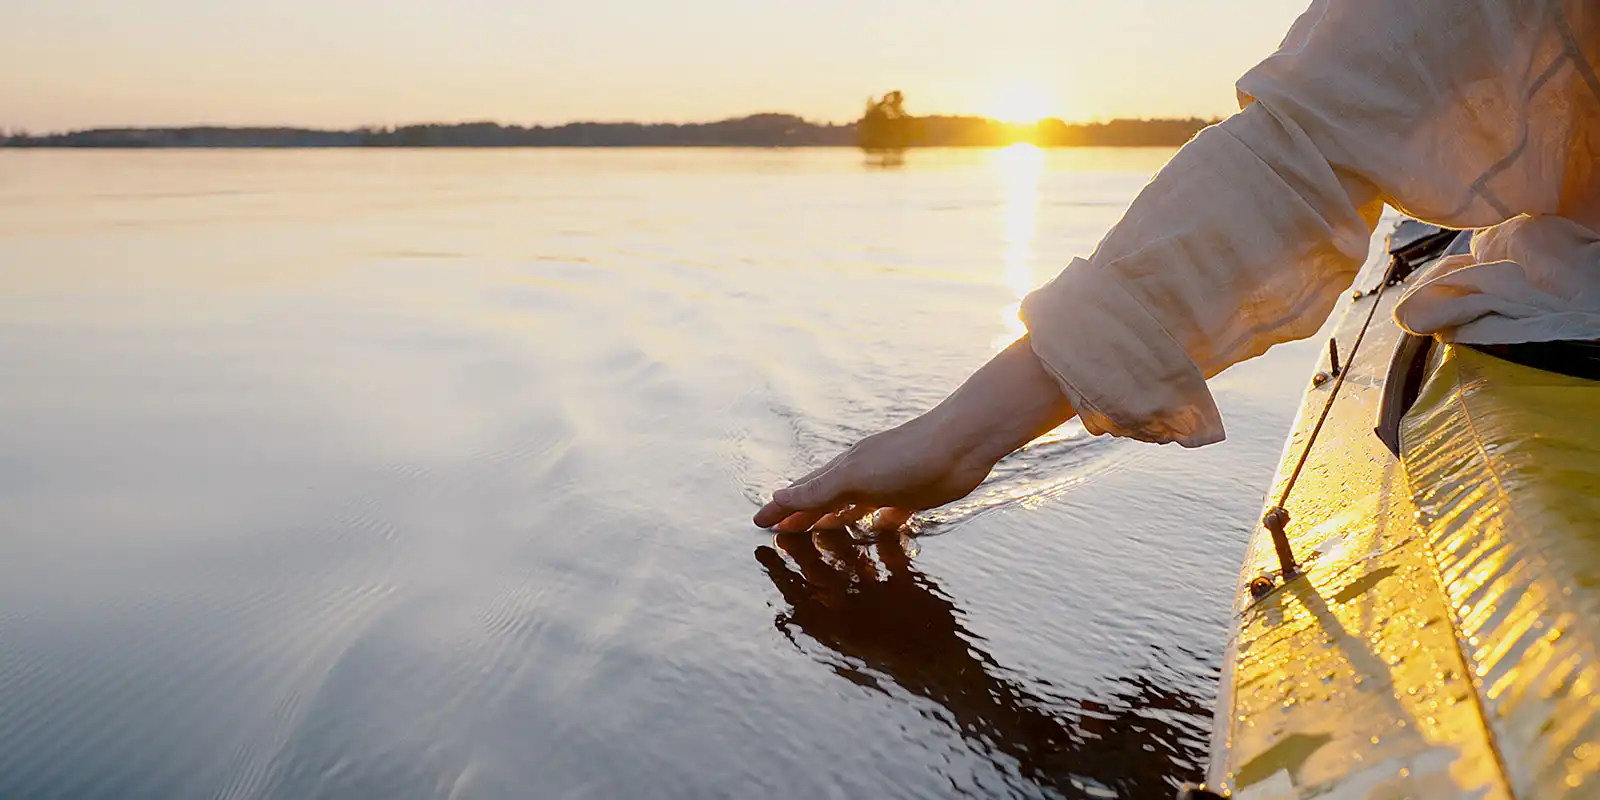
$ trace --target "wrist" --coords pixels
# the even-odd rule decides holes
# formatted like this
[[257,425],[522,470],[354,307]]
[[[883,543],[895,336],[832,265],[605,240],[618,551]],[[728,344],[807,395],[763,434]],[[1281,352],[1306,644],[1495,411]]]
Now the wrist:
[[1071,418],[1074,410],[1055,381],[1045,370],[1033,352],[1029,341],[1025,336],[999,354],[955,392],[922,418],[935,445],[958,463],[988,467]]
[[985,414],[986,409],[980,404],[971,402],[972,399],[953,396],[916,420],[920,435],[951,468],[989,468],[1015,449],[998,418]]

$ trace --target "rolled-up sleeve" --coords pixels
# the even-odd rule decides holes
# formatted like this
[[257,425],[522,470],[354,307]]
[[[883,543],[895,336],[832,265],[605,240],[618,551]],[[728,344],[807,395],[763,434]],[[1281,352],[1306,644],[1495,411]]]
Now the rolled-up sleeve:
[[1259,355],[1275,343],[1314,334],[1360,266],[1380,208],[1373,187],[1335,171],[1306,136],[1258,102],[1226,121],[1203,131],[1159,173],[1089,259],[1076,261],[1025,299],[1021,310],[1036,354],[1062,387],[1089,431],[1194,447],[1222,440],[1224,424],[1204,381],[1234,363]]
[[[1236,363],[1257,356],[1273,345],[1315,334],[1363,263],[1384,202],[1415,215],[1459,227],[1492,225],[1530,207],[1552,206],[1565,180],[1561,146],[1572,127],[1560,100],[1566,81],[1539,76],[1561,52],[1560,26],[1594,14],[1578,0],[1319,0],[1298,20],[1277,52],[1240,79],[1241,112],[1199,133],[1155,176],[1089,258],[1077,260],[1025,299],[1021,311],[1035,351],[1092,432],[1195,447],[1224,439],[1223,422],[1204,381]],[[1511,175],[1500,165],[1520,151],[1528,161]]]

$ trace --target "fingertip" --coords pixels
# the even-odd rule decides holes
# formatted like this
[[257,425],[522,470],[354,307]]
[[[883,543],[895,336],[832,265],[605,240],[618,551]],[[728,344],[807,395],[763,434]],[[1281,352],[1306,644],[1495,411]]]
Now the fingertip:
[[753,522],[756,527],[769,529],[786,518],[793,512],[776,502],[770,502],[764,506],[754,515]]

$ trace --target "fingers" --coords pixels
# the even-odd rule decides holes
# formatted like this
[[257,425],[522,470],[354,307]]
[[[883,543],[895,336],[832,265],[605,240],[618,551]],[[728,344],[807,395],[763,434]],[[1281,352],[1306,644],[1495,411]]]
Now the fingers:
[[754,517],[755,525],[782,533],[794,533],[810,530],[836,530],[844,528],[873,514],[869,527],[876,532],[897,531],[908,522],[912,514],[912,509],[900,507],[875,508],[869,505],[851,503],[862,498],[860,482],[861,461],[849,459],[863,445],[859,444],[789,486],[775,492],[771,500]]
[[[769,525],[776,533],[797,533],[809,531],[840,531],[870,515],[868,526],[872,532],[883,533],[896,532],[908,523],[914,513],[911,509],[893,507],[877,508],[862,504],[855,504],[830,513],[819,511],[804,511],[792,513],[779,517],[775,514],[771,517],[778,521]],[[762,517],[758,515],[758,524]]]
[[874,532],[892,532],[897,531],[908,523],[914,513],[911,509],[891,507],[886,507],[877,510],[872,521],[871,528]]
[[875,507],[861,504],[857,504],[829,514],[820,519],[812,526],[812,530],[823,531],[842,530],[874,511]]
[[844,496],[846,490],[843,471],[833,468],[838,458],[820,472],[774,493],[773,501],[795,511],[831,511],[843,505],[846,500]]
[[825,512],[799,512],[787,516],[772,529],[778,533],[797,533],[810,530],[814,524],[825,516]]
[[755,526],[763,528],[772,528],[798,512],[805,511],[817,511],[825,513],[835,509],[811,507],[796,504],[793,495],[797,488],[812,484],[816,479],[825,474],[844,456],[841,454],[822,466],[803,476],[786,488],[774,493],[773,500],[764,505],[757,513],[753,519]]

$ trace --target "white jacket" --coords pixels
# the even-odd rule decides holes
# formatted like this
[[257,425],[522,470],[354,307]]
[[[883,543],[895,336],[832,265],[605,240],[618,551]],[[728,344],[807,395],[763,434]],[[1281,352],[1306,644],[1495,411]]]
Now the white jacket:
[[1057,379],[1090,431],[1195,447],[1223,439],[1223,425],[1204,380],[1281,342],[1315,334],[1356,275],[1384,203],[1425,221],[1456,228],[1481,228],[1470,256],[1453,257],[1432,270],[1401,300],[1395,315],[1407,329],[1453,341],[1485,343],[1600,337],[1600,51],[1600,0],[1317,0],[1293,26],[1280,49],[1238,81],[1242,112],[1199,133],[1161,170],[1087,260],[1079,259],[1026,299],[1021,310],[1036,354]]

